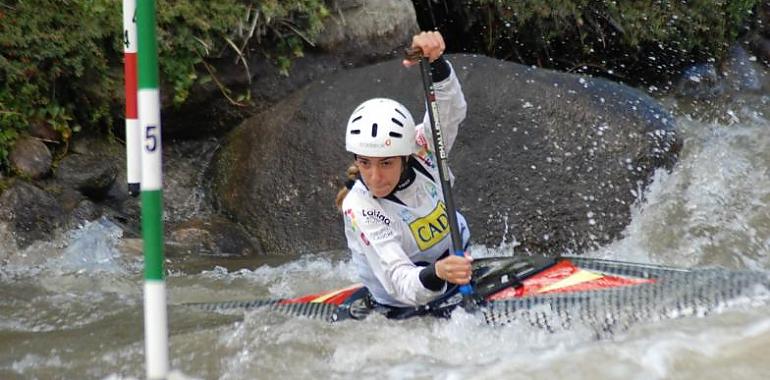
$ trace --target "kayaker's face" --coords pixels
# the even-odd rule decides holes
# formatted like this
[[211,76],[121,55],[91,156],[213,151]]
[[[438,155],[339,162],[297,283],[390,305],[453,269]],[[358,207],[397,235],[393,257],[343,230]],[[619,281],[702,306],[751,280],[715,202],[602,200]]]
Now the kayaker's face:
[[377,157],[357,156],[356,160],[356,164],[366,185],[375,197],[384,197],[391,193],[395,188],[400,180],[402,169],[402,161],[401,157]]

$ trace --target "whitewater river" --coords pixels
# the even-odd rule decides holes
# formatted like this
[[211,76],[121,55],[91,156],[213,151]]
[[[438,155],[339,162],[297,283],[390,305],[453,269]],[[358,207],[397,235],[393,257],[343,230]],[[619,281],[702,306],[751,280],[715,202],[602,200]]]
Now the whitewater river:
[[[609,339],[597,340],[589,329],[580,327],[549,333],[522,323],[493,329],[461,310],[450,320],[422,319],[396,322],[375,315],[362,322],[331,323],[287,316],[264,310],[215,315],[179,305],[186,302],[285,297],[345,286],[354,280],[353,270],[345,252],[321,252],[300,258],[242,260],[169,257],[168,270],[171,378],[186,379],[324,379],[328,378],[439,379],[770,379],[770,307],[763,304],[739,307],[716,315],[640,324]],[[142,262],[118,227],[102,219],[51,242],[37,244],[21,253],[0,246],[0,379],[124,379],[145,378],[142,321]],[[757,110],[767,109],[767,98],[719,111],[719,123],[696,122],[685,116],[679,119],[686,147],[673,173],[658,172],[643,204],[635,206],[631,223],[622,239],[587,256],[690,267],[718,266],[736,269],[770,270],[770,123]],[[502,254],[511,250],[473,246],[475,256]]]

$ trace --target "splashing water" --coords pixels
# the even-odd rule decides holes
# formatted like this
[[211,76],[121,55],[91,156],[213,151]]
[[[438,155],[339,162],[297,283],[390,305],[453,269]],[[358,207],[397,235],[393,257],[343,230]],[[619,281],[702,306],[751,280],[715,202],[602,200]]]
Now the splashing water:
[[[265,309],[219,314],[186,308],[181,303],[287,297],[343,287],[356,280],[347,252],[323,252],[287,262],[267,263],[267,257],[233,263],[219,258],[205,259],[209,269],[190,271],[172,257],[168,276],[171,379],[365,378],[511,379],[604,379],[627,378],[635,379],[768,378],[770,366],[763,353],[770,342],[770,307],[750,305],[708,317],[668,320],[638,325],[607,340],[596,340],[590,328],[579,325],[550,333],[522,322],[492,329],[477,318],[458,309],[450,320],[420,319],[393,322],[375,314],[365,320],[330,324],[323,321],[285,316]],[[120,229],[107,220],[98,220],[63,236],[61,240],[35,245],[22,252],[0,252],[0,353],[0,378],[68,378],[139,379],[144,377],[141,258],[123,250]],[[673,172],[659,171],[644,196],[645,201],[634,207],[631,221],[622,239],[586,255],[613,259],[683,266],[712,266],[770,270],[770,214],[766,211],[770,195],[770,122],[738,111],[738,121],[718,124],[679,119],[686,146]],[[471,253],[477,257],[509,254],[516,245],[516,236],[501,236],[504,247],[471,246]]]
[[683,118],[680,122],[685,139],[685,147],[678,165],[671,174],[659,169],[644,201],[632,208],[632,221],[625,233],[625,238],[601,250],[597,256],[634,261],[653,262],[687,267],[700,266],[719,266],[731,268],[770,269],[770,214],[766,211],[770,198],[770,129],[767,120],[756,119],[751,123],[729,125],[701,124]]
[[69,243],[58,260],[53,261],[61,270],[81,272],[97,272],[101,271],[114,272],[119,272],[123,270],[118,264],[121,255],[117,248],[118,242],[122,236],[123,230],[107,218],[103,217],[95,221],[87,223],[71,233],[69,237]]

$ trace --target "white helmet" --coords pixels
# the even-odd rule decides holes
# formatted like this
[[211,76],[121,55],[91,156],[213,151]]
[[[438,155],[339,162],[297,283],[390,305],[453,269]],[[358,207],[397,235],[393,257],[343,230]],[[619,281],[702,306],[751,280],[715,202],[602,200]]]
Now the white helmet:
[[401,104],[393,100],[385,98],[373,98],[359,105],[351,115],[347,125],[346,136],[346,150],[358,155],[373,157],[407,156],[416,152],[416,134],[414,121],[408,110]]

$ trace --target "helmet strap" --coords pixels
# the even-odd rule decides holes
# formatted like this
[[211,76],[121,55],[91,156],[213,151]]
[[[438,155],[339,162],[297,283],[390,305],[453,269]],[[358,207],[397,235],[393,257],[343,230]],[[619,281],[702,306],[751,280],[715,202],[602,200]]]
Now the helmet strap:
[[400,178],[398,183],[394,189],[393,192],[404,189],[409,186],[413,182],[415,178],[415,174],[414,170],[412,166],[412,156],[401,156],[402,162],[402,169]]

